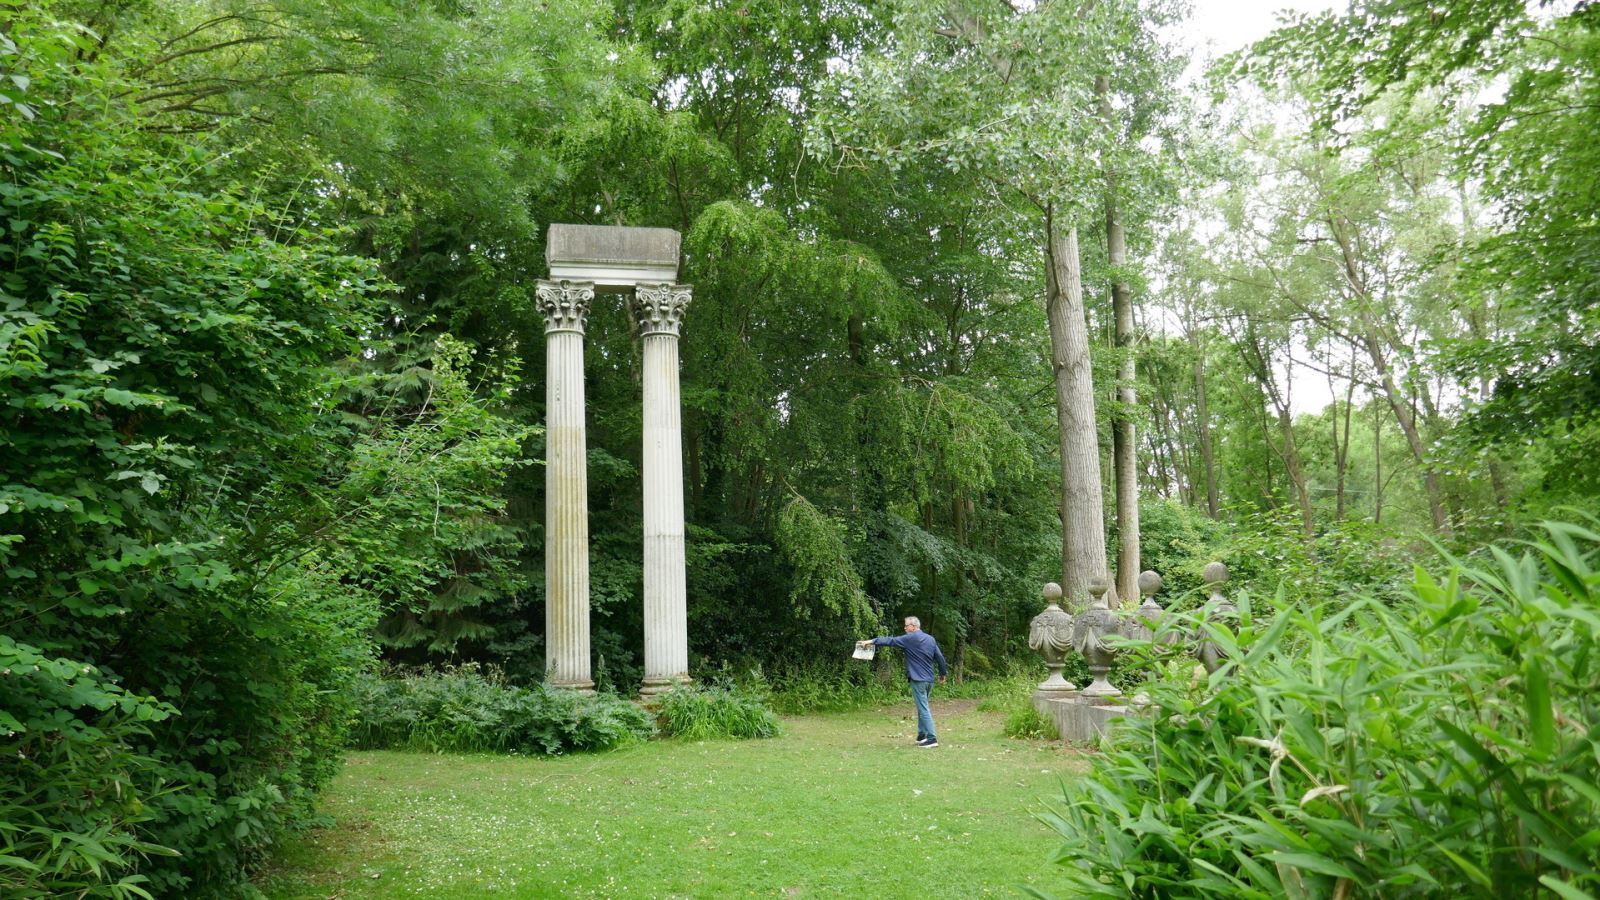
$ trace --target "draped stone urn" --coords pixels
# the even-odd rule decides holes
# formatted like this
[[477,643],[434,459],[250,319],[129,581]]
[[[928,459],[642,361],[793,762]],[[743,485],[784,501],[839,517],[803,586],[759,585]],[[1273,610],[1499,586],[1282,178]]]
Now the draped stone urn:
[[1093,679],[1092,683],[1081,692],[1087,698],[1112,698],[1121,696],[1123,692],[1107,681],[1107,675],[1115,657],[1116,650],[1105,642],[1105,638],[1120,633],[1121,617],[1107,606],[1106,596],[1109,586],[1105,577],[1097,577],[1090,582],[1089,590],[1094,599],[1090,607],[1079,614],[1075,619],[1073,646],[1085,659]]
[[1077,686],[1063,678],[1061,671],[1073,643],[1073,616],[1058,605],[1063,593],[1060,585],[1052,582],[1045,585],[1041,593],[1047,604],[1046,609],[1030,621],[1029,647],[1043,655],[1050,675],[1038,687],[1036,693],[1044,695],[1068,695],[1076,693]]
[[[1226,566],[1218,560],[1207,564],[1201,576],[1208,587],[1207,615],[1210,619],[1220,621],[1231,621],[1238,610],[1223,594],[1222,587],[1229,578]],[[1198,637],[1196,655],[1208,673],[1215,673],[1227,658],[1227,652],[1203,631]]]

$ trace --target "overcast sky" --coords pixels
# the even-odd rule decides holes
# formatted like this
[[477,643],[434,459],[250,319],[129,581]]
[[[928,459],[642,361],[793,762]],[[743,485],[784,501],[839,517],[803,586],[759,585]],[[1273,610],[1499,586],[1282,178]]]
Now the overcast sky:
[[1324,11],[1345,5],[1331,0],[1192,0],[1193,12],[1184,33],[1197,45],[1200,52],[1206,52],[1206,44],[1211,46],[1210,54],[1214,56],[1233,51],[1263,37],[1279,23],[1278,11],[1287,9],[1302,12]]
[[[1195,62],[1186,74],[1187,78],[1198,78],[1206,61],[1239,49],[1263,37],[1280,24],[1280,11],[1315,12],[1346,7],[1346,3],[1333,0],[1192,0],[1192,14],[1179,33],[1169,36],[1176,42],[1190,46],[1195,54]],[[1323,408],[1334,398],[1325,377],[1316,371],[1297,365],[1287,374],[1292,381],[1291,406],[1296,413],[1313,412]]]

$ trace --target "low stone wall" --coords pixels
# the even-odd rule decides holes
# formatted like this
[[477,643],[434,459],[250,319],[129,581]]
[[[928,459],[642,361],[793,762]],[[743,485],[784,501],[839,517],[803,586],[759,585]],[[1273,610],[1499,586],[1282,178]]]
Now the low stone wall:
[[1130,710],[1128,705],[1111,698],[1085,697],[1078,691],[1049,693],[1038,691],[1031,696],[1034,708],[1043,716],[1054,722],[1061,739],[1070,742],[1096,742],[1105,732],[1109,722],[1113,719],[1127,714]]

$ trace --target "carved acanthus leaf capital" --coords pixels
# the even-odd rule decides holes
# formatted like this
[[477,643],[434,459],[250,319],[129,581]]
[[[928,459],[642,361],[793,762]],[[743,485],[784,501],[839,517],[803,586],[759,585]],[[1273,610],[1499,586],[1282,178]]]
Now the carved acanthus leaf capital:
[[642,284],[637,286],[632,303],[632,312],[641,336],[656,334],[678,335],[685,312],[692,295],[692,286],[662,283],[658,284]]
[[584,332],[587,317],[594,294],[594,282],[553,281],[540,280],[535,288],[538,304],[546,319],[546,332],[569,331]]

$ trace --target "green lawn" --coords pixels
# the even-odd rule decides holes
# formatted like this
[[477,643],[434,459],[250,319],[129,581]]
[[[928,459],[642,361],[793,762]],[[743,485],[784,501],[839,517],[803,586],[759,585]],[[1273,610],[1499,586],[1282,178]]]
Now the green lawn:
[[260,884],[270,897],[568,897],[882,896],[927,897],[1017,896],[1018,884],[1051,885],[1049,860],[1057,841],[1031,814],[1060,794],[1060,781],[1082,771],[1082,759],[1054,744],[1005,739],[1000,714],[978,711],[973,701],[934,703],[943,746],[928,751],[914,746],[910,700],[902,706],[856,713],[787,719],[779,739],[736,742],[659,741],[613,753],[553,759],[354,752],[323,803],[337,823],[287,847]]

